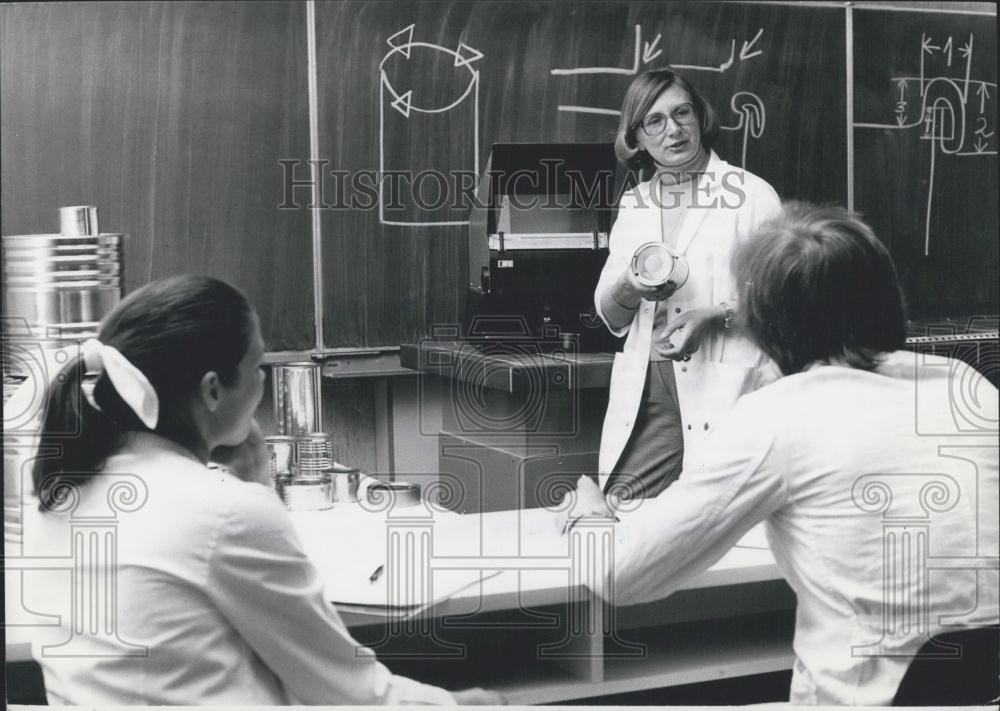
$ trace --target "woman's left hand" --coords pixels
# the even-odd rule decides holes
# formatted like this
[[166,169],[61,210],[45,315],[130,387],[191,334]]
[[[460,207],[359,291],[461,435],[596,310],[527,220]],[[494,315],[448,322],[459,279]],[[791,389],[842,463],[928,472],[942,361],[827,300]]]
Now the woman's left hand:
[[673,320],[669,324],[663,331],[662,336],[667,345],[659,351],[660,355],[675,360],[688,360],[692,354],[698,350],[704,340],[714,331],[722,327],[725,321],[725,313],[719,308],[708,307],[686,311]]
[[216,447],[211,453],[210,459],[224,466],[237,477],[245,481],[260,483],[269,486],[269,455],[263,434],[257,422],[253,419],[248,437],[242,444],[233,447],[225,446]]

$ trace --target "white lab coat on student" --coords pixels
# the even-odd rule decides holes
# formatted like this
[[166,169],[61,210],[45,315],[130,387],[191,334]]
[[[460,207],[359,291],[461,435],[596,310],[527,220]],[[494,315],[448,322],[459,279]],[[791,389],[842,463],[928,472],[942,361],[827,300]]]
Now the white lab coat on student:
[[623,513],[615,529],[613,585],[597,590],[618,605],[634,605],[665,597],[720,559],[746,532],[763,520],[774,560],[796,594],[795,655],[790,700],[795,705],[889,705],[914,654],[932,635],[998,623],[998,391],[967,364],[937,356],[902,351],[890,354],[874,372],[827,364],[781,379],[741,398],[708,439],[712,445],[696,466],[686,466],[678,482],[632,511]]
[[[780,211],[780,201],[774,189],[764,180],[722,160],[712,151],[704,173],[699,178],[695,194],[680,229],[675,249],[686,256],[691,270],[687,282],[666,302],[671,320],[688,310],[735,301],[737,294],[729,266],[732,252],[762,222]],[[777,377],[771,365],[740,329],[728,329],[709,336],[688,362],[676,363],[675,372],[684,434],[685,462],[695,461],[698,447],[719,417],[729,411],[739,396]],[[648,366],[656,302],[642,300],[631,324],[615,332],[618,337],[628,333],[622,353],[616,354],[611,381],[610,398],[601,440],[599,470],[603,487],[625,448],[637,417]],[[661,240],[661,206],[657,195],[650,196],[652,182],[646,182],[623,195],[610,240],[610,253],[594,294],[598,312],[607,324],[607,319],[601,310],[602,296],[627,266],[636,248],[643,243]]]
[[24,512],[24,556],[51,562],[23,574],[24,597],[35,614],[48,615],[32,633],[33,654],[43,668],[49,703],[81,705],[212,705],[455,704],[450,692],[393,674],[352,637],[335,608],[323,597],[324,582],[303,549],[286,510],[272,489],[206,468],[178,445],[151,433],[134,433],[96,477],[79,485],[57,512],[38,512],[37,504]]

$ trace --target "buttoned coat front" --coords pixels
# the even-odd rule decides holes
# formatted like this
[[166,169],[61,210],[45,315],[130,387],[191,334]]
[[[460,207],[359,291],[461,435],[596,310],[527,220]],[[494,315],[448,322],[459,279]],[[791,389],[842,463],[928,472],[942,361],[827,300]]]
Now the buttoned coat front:
[[[777,213],[781,203],[774,189],[764,180],[724,161],[713,150],[704,173],[700,175],[676,242],[676,251],[686,256],[690,270],[688,281],[665,302],[671,321],[689,310],[736,301],[737,293],[730,269],[730,259],[736,245],[749,238],[756,226]],[[661,203],[650,180],[623,194],[610,239],[610,253],[594,293],[599,315],[618,337],[628,334],[622,352],[615,354],[608,405],[603,427],[599,463],[600,480],[603,487],[627,445],[639,409],[649,361],[656,302],[642,299],[631,323],[620,330],[613,329],[601,309],[602,296],[626,268],[636,248],[643,243],[662,240]],[[697,457],[698,448],[718,416],[728,412],[740,395],[778,377],[775,369],[739,327],[713,332],[688,361],[674,365],[683,427],[686,465]]]

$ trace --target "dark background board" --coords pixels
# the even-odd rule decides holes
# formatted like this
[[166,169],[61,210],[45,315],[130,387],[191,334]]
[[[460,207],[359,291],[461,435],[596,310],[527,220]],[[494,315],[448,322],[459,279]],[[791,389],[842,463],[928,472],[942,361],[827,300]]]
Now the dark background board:
[[[855,126],[855,203],[893,254],[908,300],[910,316],[917,321],[999,314],[997,275],[998,246],[997,197],[997,86],[996,17],[857,10],[854,14],[855,122],[903,127],[878,128]],[[973,35],[971,62],[962,49]],[[925,254],[928,236],[927,209],[930,202],[929,251]],[[921,120],[929,108],[935,118],[931,123]],[[968,69],[970,84],[966,95],[964,78]],[[925,91],[921,92],[921,64]]]
[[156,277],[198,271],[225,279],[244,289],[260,313],[265,338],[272,349],[313,347],[313,320],[310,217],[306,210],[277,210],[282,197],[281,158],[309,153],[305,3],[181,3],[31,3],[3,6],[0,24],[3,234],[48,233],[58,231],[58,206],[97,204],[102,230],[127,234],[125,285],[128,292]]
[[[559,110],[564,105],[616,111],[631,79],[639,24],[639,70],[669,64],[718,68],[733,56],[726,70],[681,69],[717,108],[724,130],[716,148],[725,159],[746,166],[772,183],[782,197],[847,204],[847,124],[846,10],[842,7],[737,3],[585,2],[401,2],[317,2],[318,154],[326,169],[361,181],[353,187],[326,175],[321,213],[325,348],[389,347],[426,337],[434,324],[460,322],[467,276],[468,229],[464,225],[402,226],[384,222],[465,222],[469,203],[457,196],[475,173],[482,173],[494,142],[610,142],[617,117]],[[294,175],[304,179],[309,151],[307,8],[304,2],[150,3],[7,3],[0,14],[0,123],[3,235],[55,231],[59,205],[97,204],[104,230],[127,233],[125,286],[129,291],[161,275],[194,271],[220,276],[244,288],[259,310],[269,350],[305,350],[314,347],[311,229],[307,189],[297,189],[289,209],[282,160],[301,161]],[[854,128],[855,203],[887,242],[899,266],[913,319],[997,314],[997,156],[953,156],[916,128]],[[856,8],[853,13],[855,123],[894,123],[899,77],[919,72],[921,32],[940,48],[925,58],[927,71],[937,71],[949,36],[955,68],[968,32],[975,34],[972,79],[989,81],[984,133],[996,132],[996,17]],[[424,175],[424,197],[432,202],[440,188],[431,170],[452,180],[445,205],[419,207],[404,187],[400,209],[380,211],[375,172],[381,168]],[[997,136],[979,135],[977,93],[967,99],[964,151],[996,152]],[[931,146],[935,145],[930,255],[923,255]],[[754,98],[739,92],[753,92],[764,108],[763,133],[746,137],[740,123],[752,115]],[[620,73],[553,75],[553,68],[616,67]],[[408,57],[399,38],[392,48],[386,40],[413,24]],[[922,108],[910,97],[904,119],[911,122]],[[941,101],[948,101],[948,84],[938,81]]]
[[[318,3],[319,158],[330,161],[327,170],[362,171],[385,170],[458,172],[484,169],[493,142],[585,142],[613,140],[616,116],[559,111],[560,104],[618,110],[632,74],[552,75],[552,69],[582,67],[634,68],[637,24],[641,26],[639,71],[669,63],[717,67],[734,57],[726,71],[681,69],[718,110],[724,130],[716,149],[728,161],[742,164],[743,131],[736,128],[745,114],[731,110],[731,101],[738,92],[753,92],[764,106],[763,134],[747,141],[746,167],[768,180],[783,197],[846,203],[846,50],[843,8],[709,3],[604,3],[402,2]],[[336,180],[324,179],[322,214],[325,334],[327,347],[395,345],[425,337],[433,324],[458,322],[467,275],[467,228],[461,225],[401,226],[384,222],[446,222],[467,220],[467,209],[434,205],[432,178],[424,178],[426,208],[404,199],[400,210],[346,209],[351,195],[371,204],[371,189],[338,191]],[[386,40],[413,24],[409,50],[394,51]],[[484,55],[455,67],[460,42]],[[391,105],[411,106],[408,118]],[[392,91],[385,89],[380,63]]]

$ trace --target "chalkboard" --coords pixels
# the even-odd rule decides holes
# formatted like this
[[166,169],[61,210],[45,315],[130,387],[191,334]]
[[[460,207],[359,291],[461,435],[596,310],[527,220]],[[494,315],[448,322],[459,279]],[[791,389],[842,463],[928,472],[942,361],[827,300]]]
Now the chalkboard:
[[855,82],[854,159],[856,205],[889,247],[898,267],[912,319],[927,322],[948,317],[964,321],[973,316],[995,316],[998,312],[997,93],[996,17],[894,12],[868,10],[854,13]]
[[[127,233],[125,284],[129,291],[157,276],[192,271],[217,275],[241,286],[257,306],[270,350],[314,348],[313,208],[319,211],[324,349],[392,347],[430,335],[433,325],[460,323],[467,277],[470,193],[494,143],[611,141],[625,87],[643,69],[671,65],[694,83],[717,109],[723,129],[715,148],[722,157],[767,179],[783,197],[847,204],[850,197],[891,247],[915,319],[997,314],[996,16],[819,5],[713,2],[368,1],[315,3],[318,164],[322,172],[321,204],[309,206],[307,187],[289,191],[289,164],[296,179],[307,179],[310,139],[308,20],[313,7],[304,2],[30,3],[0,5],[0,130],[4,234],[53,231],[58,205],[98,204],[103,228]],[[853,48],[853,81],[848,85],[848,48]]]
[[260,314],[263,333],[270,349],[311,348],[314,342],[310,219],[307,210],[278,210],[283,188],[279,159],[309,155],[305,3],[265,2],[93,3],[8,3],[0,7],[0,124],[2,148],[3,235],[57,232],[59,205],[97,204],[102,230],[125,233],[125,289],[130,291],[160,276],[186,272],[204,273],[225,279],[244,289]]
[[[322,214],[325,333],[327,347],[392,345],[425,337],[433,325],[458,323],[466,276],[468,203],[436,199],[445,181],[460,195],[464,177],[481,171],[493,143],[611,141],[625,90],[638,71],[672,64],[701,90],[718,111],[723,128],[716,149],[726,159],[766,178],[784,197],[846,202],[846,55],[844,9],[727,3],[606,3],[400,2],[320,3],[316,7],[320,158],[327,161]],[[414,181],[418,190],[371,190],[367,174],[397,170]]]

